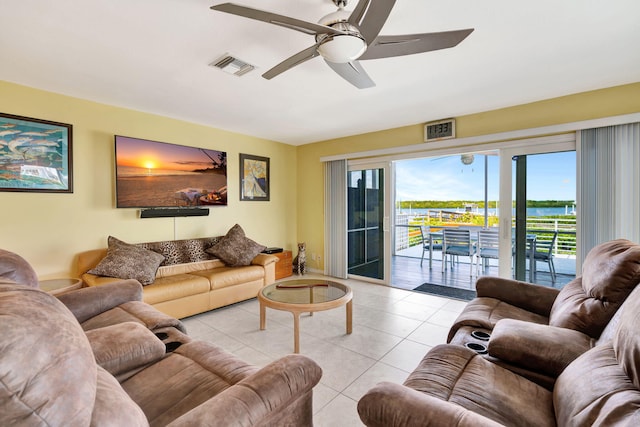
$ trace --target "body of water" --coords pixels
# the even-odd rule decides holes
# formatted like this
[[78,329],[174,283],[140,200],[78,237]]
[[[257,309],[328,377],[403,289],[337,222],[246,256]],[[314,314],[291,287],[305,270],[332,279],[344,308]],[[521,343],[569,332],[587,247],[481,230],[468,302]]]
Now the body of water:
[[[569,206],[565,207],[541,208],[527,208],[527,217],[535,217],[559,215],[575,215],[575,206]],[[464,213],[466,209],[462,208],[457,208],[430,209],[400,209],[396,210],[396,214],[404,214],[416,216],[427,215],[428,211],[436,212],[441,210],[446,211]],[[484,215],[484,209],[480,208],[477,209],[473,208],[470,212],[479,215]],[[488,211],[490,216],[497,216],[499,210],[491,207]],[[515,210],[514,208],[511,215],[515,216]]]

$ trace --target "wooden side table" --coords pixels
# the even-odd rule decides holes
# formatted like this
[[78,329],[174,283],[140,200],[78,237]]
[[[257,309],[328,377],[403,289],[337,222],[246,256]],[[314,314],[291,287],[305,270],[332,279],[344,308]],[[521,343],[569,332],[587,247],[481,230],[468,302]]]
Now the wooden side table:
[[52,279],[39,281],[39,288],[53,295],[58,295],[74,290],[82,288],[83,283],[81,279],[73,278],[64,278],[62,279]]
[[275,279],[278,280],[288,277],[292,275],[292,251],[288,250],[284,250],[283,252],[275,253],[271,254],[279,258],[279,260],[276,264],[275,275]]

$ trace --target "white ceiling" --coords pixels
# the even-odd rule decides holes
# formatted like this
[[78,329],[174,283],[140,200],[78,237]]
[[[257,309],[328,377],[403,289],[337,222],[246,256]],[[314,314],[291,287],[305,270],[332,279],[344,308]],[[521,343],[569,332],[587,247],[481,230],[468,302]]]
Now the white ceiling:
[[[224,0],[0,0],[0,79],[16,83],[112,105],[163,115],[227,130],[296,145],[511,106],[564,95],[640,81],[640,0],[539,0],[524,2],[509,0],[398,0],[381,34],[388,35],[475,28],[474,32],[456,48],[404,57],[362,61],[362,65],[378,86],[360,91],[339,77],[318,57],[267,81],[260,75],[289,56],[314,44],[313,37],[284,28],[208,9]],[[237,3],[313,22],[336,9],[331,0],[233,0]],[[240,78],[207,65],[227,52],[259,68]],[[354,8],[356,0],[352,0],[347,9]]]

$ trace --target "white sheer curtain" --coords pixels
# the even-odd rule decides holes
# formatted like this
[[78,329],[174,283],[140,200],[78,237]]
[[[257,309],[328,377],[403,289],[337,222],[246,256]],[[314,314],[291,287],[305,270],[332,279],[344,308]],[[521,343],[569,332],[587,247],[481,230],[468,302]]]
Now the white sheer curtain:
[[347,278],[347,226],[346,222],[347,212],[347,160],[326,161],[325,166],[325,254],[324,252],[325,266],[324,271],[326,275],[341,278]]
[[580,207],[578,258],[578,268],[587,254],[595,245],[617,238],[624,238],[640,244],[640,123],[629,124],[579,131],[578,142],[578,170],[579,184],[578,203]]

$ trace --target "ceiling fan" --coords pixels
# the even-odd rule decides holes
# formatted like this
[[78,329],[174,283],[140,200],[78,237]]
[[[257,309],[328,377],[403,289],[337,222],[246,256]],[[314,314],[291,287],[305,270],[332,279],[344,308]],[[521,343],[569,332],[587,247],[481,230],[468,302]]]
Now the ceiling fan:
[[361,89],[376,86],[358,61],[408,55],[453,47],[457,45],[474,30],[470,29],[430,33],[385,36],[379,34],[397,0],[360,0],[352,12],[344,10],[348,0],[332,0],[339,10],[321,18],[317,24],[273,13],[231,3],[227,3],[211,6],[212,10],[224,12],[273,24],[315,36],[315,44],[283,61],[263,74],[263,78],[270,79],[298,65],[319,55],[323,57],[326,63],[338,74],[350,83]]

